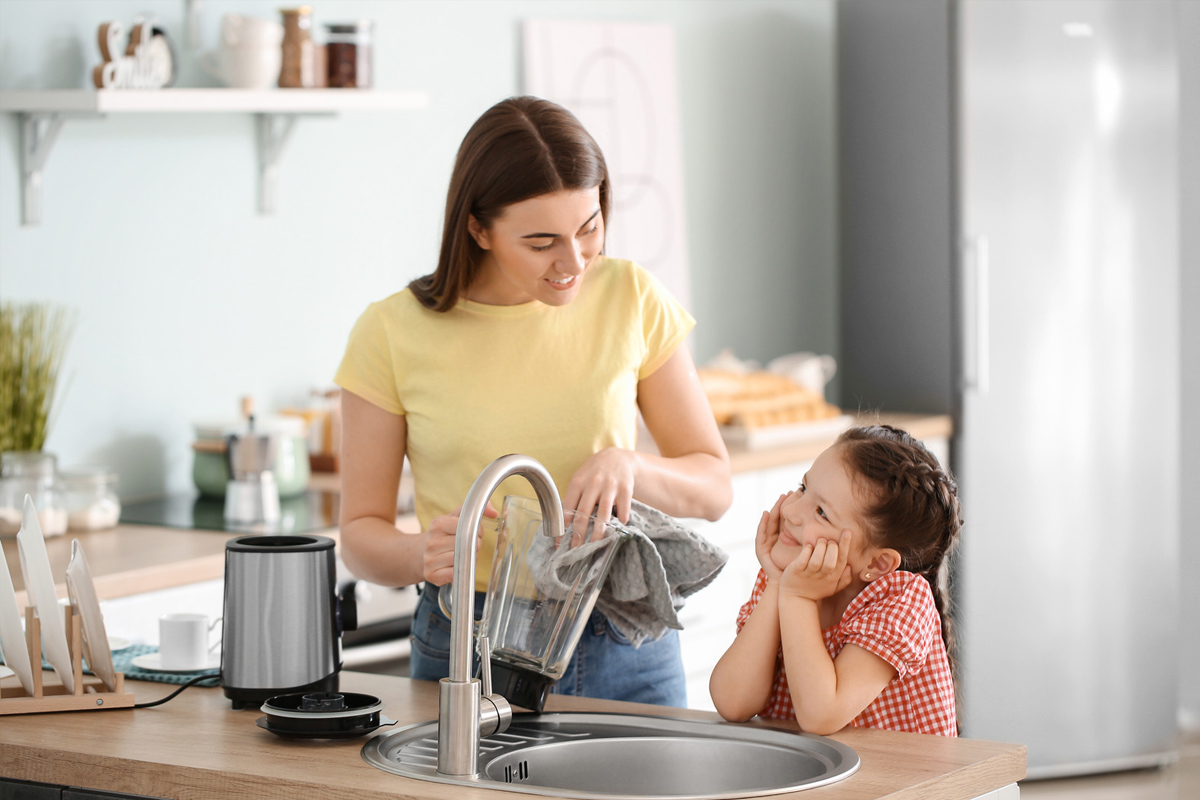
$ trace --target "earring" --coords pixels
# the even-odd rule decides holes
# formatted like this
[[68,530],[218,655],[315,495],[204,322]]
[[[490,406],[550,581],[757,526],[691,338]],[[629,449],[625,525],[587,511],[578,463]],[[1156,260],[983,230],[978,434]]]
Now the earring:
[[871,574],[871,572],[864,573],[864,580],[869,581],[871,580]]

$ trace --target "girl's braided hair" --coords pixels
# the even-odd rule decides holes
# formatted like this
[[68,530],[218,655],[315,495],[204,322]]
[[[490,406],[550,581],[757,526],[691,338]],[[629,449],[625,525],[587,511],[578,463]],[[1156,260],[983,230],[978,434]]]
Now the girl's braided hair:
[[867,491],[863,520],[868,538],[874,545],[895,549],[901,556],[901,569],[921,575],[929,582],[941,621],[941,630],[952,670],[955,666],[955,641],[951,624],[949,594],[949,558],[958,541],[962,522],[956,481],[923,444],[905,431],[886,425],[847,429],[837,440],[844,462]]

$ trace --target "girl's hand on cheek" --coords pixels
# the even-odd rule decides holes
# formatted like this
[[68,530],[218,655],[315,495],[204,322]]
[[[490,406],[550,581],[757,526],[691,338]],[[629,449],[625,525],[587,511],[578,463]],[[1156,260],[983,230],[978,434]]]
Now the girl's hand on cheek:
[[768,511],[764,511],[758,526],[755,542],[756,555],[760,564],[769,580],[777,579],[781,576],[783,571],[775,564],[771,557],[771,552],[779,539],[780,511],[782,504],[792,493],[788,492],[780,496],[772,508]]
[[805,545],[800,554],[782,573],[781,592],[816,601],[832,596],[850,584],[851,572],[848,562],[851,535],[849,531],[843,531],[838,541],[819,539],[815,545]]

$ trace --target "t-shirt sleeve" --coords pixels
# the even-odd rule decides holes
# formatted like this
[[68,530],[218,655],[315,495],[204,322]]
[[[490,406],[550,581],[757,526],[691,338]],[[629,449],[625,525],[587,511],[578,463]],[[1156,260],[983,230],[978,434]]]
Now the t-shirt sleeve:
[[918,670],[926,663],[935,637],[940,636],[940,619],[927,581],[920,576],[909,574],[905,581],[898,581],[847,624],[843,630],[846,635],[845,643],[858,645],[888,662],[896,669],[899,677]]
[[360,316],[352,329],[342,361],[333,380],[338,386],[363,398],[386,411],[400,415],[406,412],[398,394],[397,382],[385,317],[380,303],[374,303]]
[[652,374],[672,355],[695,326],[695,320],[683,306],[652,273],[637,266],[638,288],[642,311],[641,316],[646,352],[638,373],[638,380],[643,379]]

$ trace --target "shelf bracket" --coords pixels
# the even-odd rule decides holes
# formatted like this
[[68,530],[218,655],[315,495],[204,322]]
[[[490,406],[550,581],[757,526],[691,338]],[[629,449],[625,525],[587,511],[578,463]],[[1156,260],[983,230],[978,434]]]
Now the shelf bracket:
[[69,118],[87,118],[100,116],[87,114],[71,114],[59,112],[20,112],[19,117],[21,136],[22,210],[22,225],[37,226],[42,222],[42,179],[46,162],[64,123]]
[[258,209],[260,214],[272,214],[276,209],[276,195],[279,158],[296,122],[296,114],[258,113],[256,117],[259,170],[259,186]]
[[334,114],[316,113],[289,113],[256,113],[258,161],[259,165],[259,186],[258,209],[260,214],[271,214],[275,212],[277,205],[278,162],[283,150],[298,118],[302,116],[315,117],[332,117]]

